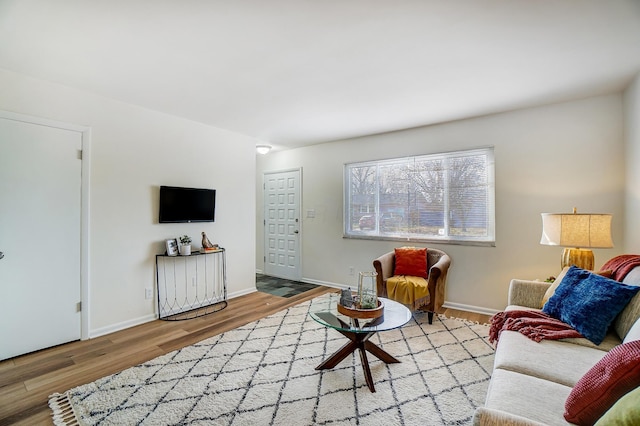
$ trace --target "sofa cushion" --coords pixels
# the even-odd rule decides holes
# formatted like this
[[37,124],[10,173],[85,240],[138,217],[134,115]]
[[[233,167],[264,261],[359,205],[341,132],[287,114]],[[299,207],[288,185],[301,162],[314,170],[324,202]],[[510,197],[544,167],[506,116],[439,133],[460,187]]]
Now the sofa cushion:
[[615,332],[608,332],[605,337],[603,341],[598,345],[597,345],[585,338],[568,338],[559,340],[559,341],[587,347],[593,349],[597,349],[601,351],[607,352],[623,342],[621,340]]
[[563,269],[553,282],[549,288],[548,288],[543,297],[541,303],[540,308],[543,308],[544,304],[552,297],[560,283],[566,274],[569,268],[568,266],[567,266],[563,268]]
[[[627,337],[626,336],[633,325],[640,317],[640,292],[631,299],[631,300],[615,319],[613,325],[614,329],[623,340]],[[636,270],[640,270],[640,268],[636,268]]]
[[581,425],[592,425],[619,399],[628,392],[640,386],[640,341],[634,341],[620,345],[609,352],[597,363],[576,383],[566,401],[564,416],[567,421]]
[[[639,317],[640,319],[640,291],[629,303],[618,316],[614,322],[614,327],[619,336],[624,339],[632,326]],[[640,286],[640,267],[635,267],[625,275],[622,281],[625,284],[629,285]]]
[[473,420],[473,426],[547,426],[547,425],[539,422],[535,422],[513,413],[508,413],[503,411],[491,409],[484,407],[477,407],[474,413]]
[[559,319],[573,327],[585,337],[596,344],[600,344],[606,335],[609,326],[614,319],[638,291],[640,287],[629,286],[573,266],[568,270],[554,294],[544,306],[542,310],[553,317]]
[[622,281],[626,278],[629,273],[633,271],[636,267],[640,266],[640,255],[632,254],[624,254],[613,257],[609,260],[603,265],[602,269],[610,269],[614,272],[612,278],[618,281]]
[[426,258],[427,252],[427,248],[421,248],[404,247],[395,249],[395,264],[394,275],[406,275],[427,278],[427,262]]
[[640,386],[625,395],[614,404],[598,421],[595,426],[617,425],[618,426],[636,426],[640,424]]
[[569,425],[563,417],[564,403],[571,391],[571,387],[566,386],[553,382],[511,371],[500,369],[494,369],[488,390],[485,404],[486,408],[507,412],[548,425]]
[[633,341],[640,340],[640,317],[634,324],[626,335],[623,341],[623,343],[627,343]]
[[494,368],[498,368],[518,372],[572,387],[601,359],[605,356],[606,352],[583,346],[565,343],[561,340],[543,340],[537,343],[518,332],[505,330],[501,334],[494,360]]
[[635,268],[628,272],[626,276],[623,278],[622,282],[629,285],[640,285],[640,267],[635,267]]

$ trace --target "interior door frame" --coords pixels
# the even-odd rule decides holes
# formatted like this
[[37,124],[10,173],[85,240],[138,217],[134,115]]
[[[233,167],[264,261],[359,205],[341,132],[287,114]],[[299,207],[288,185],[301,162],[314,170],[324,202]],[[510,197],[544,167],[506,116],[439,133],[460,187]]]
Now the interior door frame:
[[81,160],[81,212],[80,216],[81,220],[80,280],[81,304],[81,340],[89,339],[90,321],[90,301],[89,268],[90,216],[89,212],[90,204],[90,195],[91,147],[91,128],[89,127],[23,114],[0,110],[0,118],[37,125],[77,132],[81,134],[82,157]]
[[267,252],[266,235],[266,218],[265,211],[267,206],[266,193],[266,176],[274,174],[293,172],[298,172],[299,188],[298,207],[299,222],[298,244],[297,246],[298,256],[297,275],[295,279],[299,281],[302,277],[303,262],[302,251],[302,241],[303,237],[302,224],[303,172],[301,167],[297,168],[293,168],[280,170],[267,171],[263,172],[262,179],[262,189],[263,187],[262,200],[263,230],[262,234],[263,254],[263,264],[262,271],[265,272],[266,266],[266,256]]

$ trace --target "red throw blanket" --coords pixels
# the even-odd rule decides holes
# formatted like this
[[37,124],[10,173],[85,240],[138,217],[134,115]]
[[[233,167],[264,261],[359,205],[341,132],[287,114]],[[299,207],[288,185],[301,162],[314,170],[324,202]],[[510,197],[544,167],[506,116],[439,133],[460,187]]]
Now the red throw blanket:
[[624,255],[620,255],[613,258],[606,262],[600,270],[612,270],[612,276],[611,278],[617,281],[622,281],[631,270],[640,265],[640,255],[628,254]]
[[489,334],[489,339],[490,343],[497,342],[502,331],[506,330],[517,331],[531,339],[539,343],[542,339],[556,340],[566,338],[577,338],[584,337],[569,325],[542,312],[525,310],[516,310],[496,313],[491,319],[491,324]]

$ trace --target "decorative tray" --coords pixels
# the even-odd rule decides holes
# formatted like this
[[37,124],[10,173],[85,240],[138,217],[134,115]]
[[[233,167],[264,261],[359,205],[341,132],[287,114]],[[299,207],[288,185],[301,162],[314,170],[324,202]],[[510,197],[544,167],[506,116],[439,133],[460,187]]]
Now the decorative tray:
[[339,303],[337,305],[337,309],[340,314],[353,318],[365,318],[363,319],[378,318],[384,315],[384,305],[382,301],[378,300],[378,307],[371,309],[360,309],[356,307],[348,307],[344,306]]

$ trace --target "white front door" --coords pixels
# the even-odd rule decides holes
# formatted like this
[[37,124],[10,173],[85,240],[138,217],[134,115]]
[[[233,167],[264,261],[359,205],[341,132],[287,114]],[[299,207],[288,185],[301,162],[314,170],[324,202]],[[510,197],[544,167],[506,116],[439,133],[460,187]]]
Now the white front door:
[[300,239],[301,235],[300,210],[300,170],[272,173],[264,173],[264,214],[265,220],[264,224],[265,252],[264,273],[267,275],[294,280],[299,280],[301,276],[300,271]]
[[0,263],[0,360],[67,342],[81,339],[81,316],[79,309],[81,298],[81,164],[78,153],[82,146],[82,132],[63,129],[6,118],[0,115],[0,249],[2,253]]

